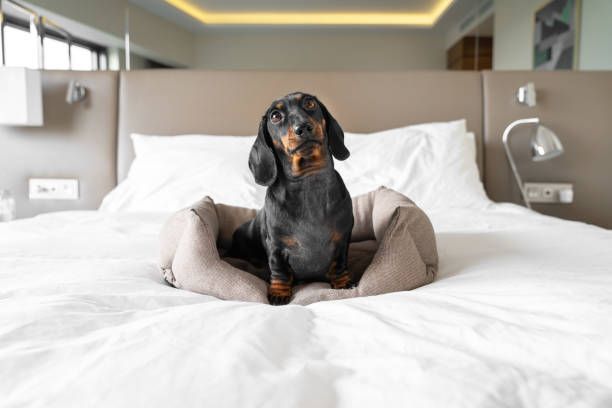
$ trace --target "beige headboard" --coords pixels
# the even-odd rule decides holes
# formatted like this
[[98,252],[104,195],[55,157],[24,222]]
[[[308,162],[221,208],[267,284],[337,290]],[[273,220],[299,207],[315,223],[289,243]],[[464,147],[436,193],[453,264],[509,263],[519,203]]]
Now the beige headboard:
[[297,90],[315,94],[321,99],[346,131],[357,132],[368,132],[424,122],[443,121],[465,118],[469,129],[476,134],[478,143],[478,160],[482,165],[482,93],[480,72],[412,71],[408,72],[299,72],[244,71],[151,70],[123,72],[120,78],[120,101],[117,175],[120,182],[125,176],[134,155],[129,137],[132,132],[150,134],[171,135],[191,133],[210,134],[252,135],[256,133],[259,119],[271,101],[275,98]]

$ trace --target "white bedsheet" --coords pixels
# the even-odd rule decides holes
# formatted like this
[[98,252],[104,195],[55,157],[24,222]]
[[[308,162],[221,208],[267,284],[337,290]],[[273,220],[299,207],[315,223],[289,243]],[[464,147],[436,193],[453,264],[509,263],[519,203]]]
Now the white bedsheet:
[[157,233],[164,217],[152,214],[130,215],[93,212],[58,213],[0,225],[0,407],[38,406],[43,407],[384,407],[612,407],[612,231],[540,216],[512,205],[496,205],[483,212],[464,210],[431,214],[438,236],[441,269],[435,283],[413,291],[351,300],[282,307],[224,301],[171,288],[163,283],[156,267]]

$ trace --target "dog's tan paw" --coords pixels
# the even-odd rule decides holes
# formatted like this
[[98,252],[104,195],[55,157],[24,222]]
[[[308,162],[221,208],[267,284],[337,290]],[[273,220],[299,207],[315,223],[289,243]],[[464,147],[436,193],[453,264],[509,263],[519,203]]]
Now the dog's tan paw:
[[268,291],[268,299],[270,304],[275,305],[282,305],[287,304],[290,302],[292,294],[292,286],[291,282],[287,282],[280,280],[276,280],[272,279]]
[[333,289],[346,289],[350,287],[351,287],[351,279],[350,274],[346,271],[340,275],[333,277],[330,282]]

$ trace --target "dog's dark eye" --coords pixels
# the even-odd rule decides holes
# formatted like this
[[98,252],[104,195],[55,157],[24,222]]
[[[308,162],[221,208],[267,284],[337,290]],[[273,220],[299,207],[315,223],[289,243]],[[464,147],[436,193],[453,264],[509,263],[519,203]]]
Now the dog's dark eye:
[[282,119],[282,113],[279,111],[274,110],[270,115],[270,118],[271,122],[275,124],[279,123]]
[[314,99],[309,98],[304,101],[304,107],[309,110],[314,110],[317,106],[317,105]]

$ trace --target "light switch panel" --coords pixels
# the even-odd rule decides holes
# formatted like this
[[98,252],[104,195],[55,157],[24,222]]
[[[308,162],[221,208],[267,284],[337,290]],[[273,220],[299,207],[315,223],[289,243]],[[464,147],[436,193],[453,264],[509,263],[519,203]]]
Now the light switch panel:
[[40,178],[36,178],[32,179],[29,179],[29,198],[32,200],[76,200],[79,198],[79,186],[78,179],[62,179]]
[[565,183],[524,183],[525,194],[528,201],[532,203],[555,203],[568,204],[573,202],[574,195],[573,188],[573,184]]

